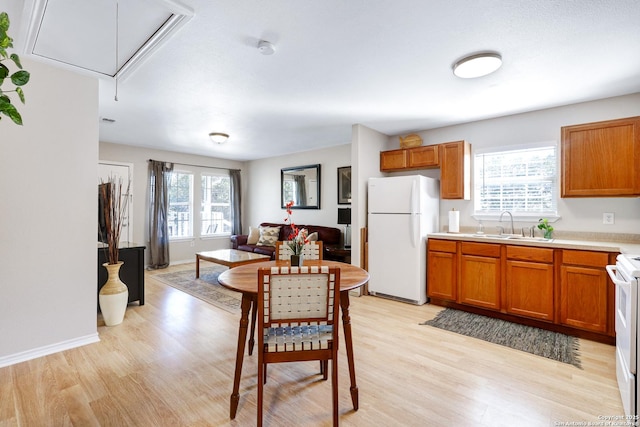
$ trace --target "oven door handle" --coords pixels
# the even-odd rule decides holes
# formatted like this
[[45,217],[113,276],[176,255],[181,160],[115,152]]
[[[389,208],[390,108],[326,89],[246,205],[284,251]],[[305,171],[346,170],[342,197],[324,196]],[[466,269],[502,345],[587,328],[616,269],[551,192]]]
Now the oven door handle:
[[617,266],[615,265],[607,265],[605,267],[609,276],[613,283],[619,286],[624,286],[629,285],[629,283],[625,281],[621,280],[617,278]]

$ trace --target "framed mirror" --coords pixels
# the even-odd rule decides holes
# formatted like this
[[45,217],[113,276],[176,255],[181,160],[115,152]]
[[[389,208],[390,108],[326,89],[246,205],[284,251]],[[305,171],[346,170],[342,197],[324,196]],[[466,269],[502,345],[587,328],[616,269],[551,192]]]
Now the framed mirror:
[[292,209],[320,209],[320,197],[321,169],[320,164],[315,164],[281,169],[281,207],[285,208],[288,202],[293,201]]

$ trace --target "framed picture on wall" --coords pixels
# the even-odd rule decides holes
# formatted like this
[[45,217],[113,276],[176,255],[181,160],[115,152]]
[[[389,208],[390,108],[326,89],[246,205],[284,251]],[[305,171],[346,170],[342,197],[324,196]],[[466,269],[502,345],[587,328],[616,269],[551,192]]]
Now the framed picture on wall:
[[338,189],[337,194],[337,204],[351,204],[351,167],[349,166],[347,167],[341,167],[337,168],[338,179],[337,182]]

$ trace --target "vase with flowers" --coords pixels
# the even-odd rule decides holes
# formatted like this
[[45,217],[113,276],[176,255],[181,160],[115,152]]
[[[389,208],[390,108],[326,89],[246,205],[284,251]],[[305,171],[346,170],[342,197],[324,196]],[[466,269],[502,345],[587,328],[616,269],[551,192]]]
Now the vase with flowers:
[[287,244],[292,253],[291,258],[291,265],[301,266],[303,262],[302,255],[303,248],[305,244],[309,243],[308,236],[308,231],[305,229],[299,229],[295,224],[291,218],[292,212],[293,201],[289,201],[286,205],[287,216],[284,220],[285,223],[289,223],[292,232],[289,234]]
[[102,265],[107,269],[108,275],[107,281],[99,292],[99,303],[105,324],[109,326],[119,325],[123,321],[128,301],[128,287],[120,280],[119,272],[123,262],[119,260],[119,252],[120,236],[123,223],[126,219],[125,215],[130,193],[130,183],[124,188],[121,179],[117,183],[115,177],[110,177],[106,182],[102,181],[99,187],[100,213],[102,225],[99,229],[102,241],[107,243],[103,248],[105,252],[105,258],[109,261]]

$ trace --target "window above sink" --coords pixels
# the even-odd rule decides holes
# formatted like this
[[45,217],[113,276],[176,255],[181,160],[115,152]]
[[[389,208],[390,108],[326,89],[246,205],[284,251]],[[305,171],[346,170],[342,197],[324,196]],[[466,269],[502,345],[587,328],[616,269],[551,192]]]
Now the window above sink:
[[558,218],[558,144],[554,141],[515,147],[504,147],[479,150],[474,153],[474,220],[497,220],[502,212],[508,211],[513,214],[514,220],[536,222],[541,216],[553,220]]

